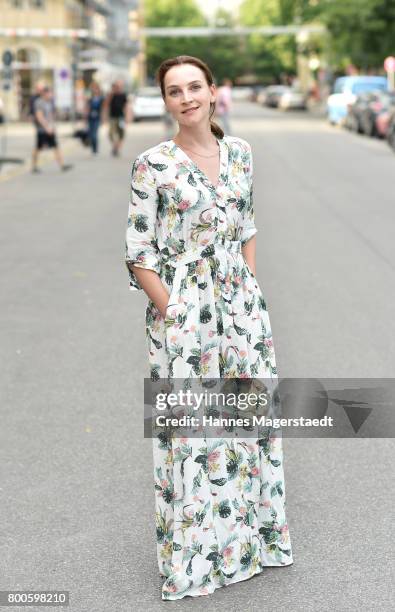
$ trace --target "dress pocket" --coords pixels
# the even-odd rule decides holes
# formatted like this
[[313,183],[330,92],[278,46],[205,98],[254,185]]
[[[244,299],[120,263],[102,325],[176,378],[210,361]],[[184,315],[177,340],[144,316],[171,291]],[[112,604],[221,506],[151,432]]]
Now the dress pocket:
[[256,277],[252,271],[250,267],[246,261],[245,264],[245,265],[248,272],[255,288],[262,297],[262,292],[260,288],[259,284]]
[[179,295],[181,274],[182,268],[178,266],[175,271],[172,287],[170,292],[168,304],[166,308],[165,317],[165,321],[171,320],[171,309],[175,309],[179,304]]

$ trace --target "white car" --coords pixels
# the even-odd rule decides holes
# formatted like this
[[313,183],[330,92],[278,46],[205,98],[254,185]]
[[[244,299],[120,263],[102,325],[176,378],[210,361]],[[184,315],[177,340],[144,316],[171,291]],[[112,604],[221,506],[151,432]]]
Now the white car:
[[278,107],[282,110],[295,109],[306,109],[306,97],[304,93],[298,89],[296,89],[289,87],[280,95]]
[[165,105],[161,93],[160,88],[156,87],[146,87],[139,89],[134,95],[133,93],[131,103],[132,107],[133,121],[139,121],[148,118],[163,118],[165,114]]

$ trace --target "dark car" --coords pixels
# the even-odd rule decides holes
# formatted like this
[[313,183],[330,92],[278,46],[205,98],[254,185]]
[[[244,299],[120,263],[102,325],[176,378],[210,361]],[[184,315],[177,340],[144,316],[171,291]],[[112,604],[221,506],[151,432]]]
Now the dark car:
[[392,149],[395,151],[395,109],[393,109],[389,114],[388,123],[388,127],[386,135],[387,140]]
[[279,102],[281,97],[289,88],[283,85],[270,85],[265,90],[265,94],[264,105],[268,107],[275,108],[279,107]]
[[348,104],[347,110],[347,114],[344,121],[345,127],[349,129],[358,133],[363,133],[362,120],[362,116],[368,106],[371,98],[372,92],[370,91],[365,91],[358,94],[356,98],[354,103]]
[[393,92],[385,91],[381,91],[377,91],[371,92],[367,105],[361,112],[360,121],[363,133],[372,137],[376,137],[381,135],[378,119],[381,114],[389,111],[389,110],[395,103],[395,95]]

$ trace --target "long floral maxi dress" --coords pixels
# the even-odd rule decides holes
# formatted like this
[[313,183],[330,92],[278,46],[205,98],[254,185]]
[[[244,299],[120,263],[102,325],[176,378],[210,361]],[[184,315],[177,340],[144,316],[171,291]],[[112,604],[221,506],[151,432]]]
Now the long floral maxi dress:
[[[146,330],[151,380],[173,377],[254,378],[277,379],[274,349],[269,318],[264,298],[254,275],[242,255],[241,248],[256,232],[252,192],[252,154],[250,144],[242,138],[226,136],[218,140],[220,152],[220,176],[216,187],[173,140],[163,141],[140,154],[133,163],[126,243],[126,264],[129,269],[129,290],[140,290],[141,286],[130,267],[131,263],[157,272],[170,295],[165,319],[150,299],[146,311]],[[291,544],[285,510],[285,494],[281,435],[265,438],[174,438],[153,437],[154,480],[158,569],[165,578],[162,589],[162,599],[175,600],[187,596],[207,595],[220,587],[244,580],[262,571],[264,566],[285,566],[293,563]]]

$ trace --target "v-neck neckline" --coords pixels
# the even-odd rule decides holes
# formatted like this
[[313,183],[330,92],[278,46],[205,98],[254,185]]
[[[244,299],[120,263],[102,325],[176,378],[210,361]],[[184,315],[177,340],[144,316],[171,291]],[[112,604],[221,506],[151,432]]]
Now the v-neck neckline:
[[173,152],[178,153],[179,158],[183,161],[184,165],[186,164],[201,176],[208,185],[216,192],[217,192],[222,183],[222,178],[227,169],[228,157],[227,148],[224,141],[225,135],[222,139],[216,138],[219,148],[219,172],[217,185],[214,185],[200,168],[179,145],[178,146],[172,138],[168,141]]

